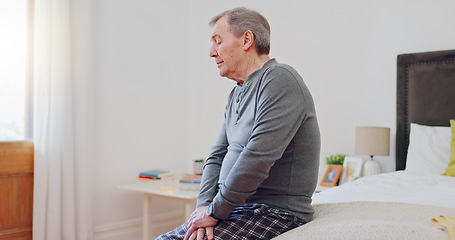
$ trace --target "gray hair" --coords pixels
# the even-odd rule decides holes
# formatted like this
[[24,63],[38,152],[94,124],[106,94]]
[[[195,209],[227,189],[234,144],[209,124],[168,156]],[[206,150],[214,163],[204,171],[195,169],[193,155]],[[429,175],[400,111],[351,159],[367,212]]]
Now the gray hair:
[[270,50],[270,26],[266,18],[256,11],[241,7],[228,10],[212,18],[212,19],[208,24],[213,27],[218,20],[225,16],[227,17],[227,21],[230,29],[236,37],[240,37],[244,33],[247,31],[251,31],[254,35],[254,39],[256,47],[258,54],[269,54]]

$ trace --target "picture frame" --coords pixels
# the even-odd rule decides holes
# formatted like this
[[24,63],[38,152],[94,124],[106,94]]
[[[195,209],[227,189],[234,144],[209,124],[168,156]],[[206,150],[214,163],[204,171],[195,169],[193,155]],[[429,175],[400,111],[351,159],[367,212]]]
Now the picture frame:
[[326,186],[331,187],[335,186],[340,178],[342,172],[343,166],[344,165],[329,164],[325,174],[321,181],[320,185],[322,186]]
[[341,177],[340,184],[342,184],[353,181],[354,180],[361,177],[361,175],[363,164],[363,159],[359,157],[345,157],[343,165],[342,175]]

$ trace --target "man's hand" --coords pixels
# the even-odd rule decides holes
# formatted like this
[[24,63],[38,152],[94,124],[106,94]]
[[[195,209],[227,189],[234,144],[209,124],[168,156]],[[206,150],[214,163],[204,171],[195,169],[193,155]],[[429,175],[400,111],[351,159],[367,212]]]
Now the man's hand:
[[188,221],[188,231],[186,235],[185,236],[184,240],[188,240],[188,239],[192,240],[196,238],[196,236],[198,240],[203,239],[204,235],[207,235],[208,239],[213,239],[213,228],[218,222],[218,220],[217,220],[212,217],[207,215],[207,206],[203,207],[201,207],[196,209],[190,216],[190,217]]
[[209,240],[213,240],[214,238],[213,231],[214,227],[208,227],[206,228],[200,228],[193,232],[189,238],[189,240],[195,240],[197,237],[197,240],[203,240],[205,235],[207,235],[207,237]]

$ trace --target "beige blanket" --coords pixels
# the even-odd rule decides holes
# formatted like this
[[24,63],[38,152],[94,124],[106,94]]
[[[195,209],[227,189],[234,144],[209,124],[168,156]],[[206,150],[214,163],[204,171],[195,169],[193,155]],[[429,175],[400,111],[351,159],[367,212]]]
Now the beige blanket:
[[320,240],[327,239],[357,239],[361,240],[370,239],[382,239],[386,240],[393,239],[401,240],[406,239],[435,239],[448,240],[448,232],[435,227],[432,222],[432,218],[438,218],[440,215],[455,216],[455,208],[448,208],[424,205],[397,203],[369,202],[350,202],[348,203],[322,204],[314,206],[316,211],[313,221],[283,234],[273,239],[276,240],[299,239],[316,239]]

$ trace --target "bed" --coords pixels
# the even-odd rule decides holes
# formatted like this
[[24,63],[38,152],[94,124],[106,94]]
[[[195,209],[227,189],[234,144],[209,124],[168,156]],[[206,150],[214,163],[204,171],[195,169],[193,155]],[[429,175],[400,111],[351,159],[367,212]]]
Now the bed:
[[455,142],[450,125],[450,119],[455,119],[455,50],[407,54],[397,56],[397,82],[396,171],[361,178],[313,195],[315,213],[313,221],[274,238],[275,240],[294,239],[448,239],[449,231],[438,229],[431,219],[441,216],[455,216],[455,177],[442,175],[449,164],[450,154],[450,141]]

